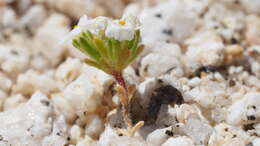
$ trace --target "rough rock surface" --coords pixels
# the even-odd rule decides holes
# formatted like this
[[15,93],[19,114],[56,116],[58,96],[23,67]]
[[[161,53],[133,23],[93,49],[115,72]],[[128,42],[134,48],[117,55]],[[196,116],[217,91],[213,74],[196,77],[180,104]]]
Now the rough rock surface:
[[31,98],[28,102],[20,105],[17,108],[0,113],[1,129],[0,127],[1,143],[3,145],[53,145],[51,146],[58,145],[63,145],[67,143],[67,130],[66,125],[62,117],[56,119],[54,116],[53,109],[52,105],[49,100],[43,93],[37,92]]

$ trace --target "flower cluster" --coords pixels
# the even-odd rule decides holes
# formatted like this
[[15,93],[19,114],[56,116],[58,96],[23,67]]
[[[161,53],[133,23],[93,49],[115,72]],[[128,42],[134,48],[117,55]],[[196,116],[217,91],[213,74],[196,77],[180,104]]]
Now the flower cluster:
[[100,69],[109,74],[113,75],[119,73],[131,63],[138,55],[143,50],[143,45],[140,45],[140,29],[139,31],[140,24],[136,16],[131,15],[127,15],[118,20],[113,20],[109,18],[100,16],[93,19],[88,19],[85,15],[80,19],[78,25],[72,30],[68,36],[68,39],[72,39],[72,44],[82,52],[90,57],[84,61],[90,65]]

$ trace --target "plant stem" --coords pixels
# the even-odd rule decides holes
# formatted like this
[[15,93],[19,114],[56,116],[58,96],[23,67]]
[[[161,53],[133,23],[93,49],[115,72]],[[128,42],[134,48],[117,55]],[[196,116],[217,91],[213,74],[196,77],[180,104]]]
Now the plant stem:
[[126,123],[128,127],[126,128],[132,128],[132,123],[129,117],[128,112],[128,106],[129,102],[128,95],[128,89],[125,81],[123,77],[122,72],[113,72],[113,75],[118,84],[124,89],[124,93],[120,98],[120,99],[122,106],[122,112],[124,120]]
[[122,72],[113,72],[113,75],[118,84],[123,87],[126,93],[126,94],[128,98],[128,91],[125,81],[123,77]]

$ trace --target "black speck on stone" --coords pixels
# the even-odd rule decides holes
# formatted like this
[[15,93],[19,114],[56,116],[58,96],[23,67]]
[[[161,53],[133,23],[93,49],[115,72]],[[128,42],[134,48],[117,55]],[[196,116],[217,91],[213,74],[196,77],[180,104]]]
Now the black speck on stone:
[[171,72],[172,70],[176,68],[177,67],[172,67],[170,68],[165,72],[166,74]]
[[67,137],[67,141],[70,141],[72,139],[69,137]]
[[145,72],[149,71],[148,70],[149,65],[146,65],[144,69]]
[[49,106],[50,104],[50,102],[46,100],[41,100],[40,102],[46,106]]
[[174,133],[170,130],[166,130],[165,133],[166,134],[169,136],[174,136]]
[[238,42],[235,38],[231,38],[231,43],[233,44],[237,44]]
[[171,29],[163,29],[163,31],[162,32],[167,35],[172,36],[173,34],[173,30]]
[[4,139],[2,135],[0,135],[0,141],[2,141]]
[[163,83],[162,79],[159,79],[157,80],[159,84]]
[[223,130],[227,132],[228,130],[228,128],[226,128]]
[[231,79],[229,82],[229,86],[231,87],[235,86],[236,82],[235,81]]
[[243,125],[243,130],[248,131],[249,130],[253,130],[254,128],[254,124],[253,123],[249,124]]
[[236,138],[237,136],[235,133],[232,138]]
[[56,135],[60,136],[60,133],[58,132],[57,131]]
[[256,110],[256,106],[254,105],[252,105],[252,107],[255,111]]
[[209,73],[212,72],[216,72],[217,71],[217,67],[212,65],[207,65],[209,66],[203,66],[199,68],[195,71],[195,75],[198,76],[200,76],[200,73],[203,72]]
[[251,142],[246,145],[247,146],[254,146],[252,142]]
[[18,55],[18,52],[14,50],[11,50],[11,54],[16,55]]
[[253,115],[249,115],[251,116],[247,116],[247,119],[251,121],[257,120],[255,119],[257,118]]
[[154,15],[158,18],[162,18],[162,15],[159,13]]
[[121,133],[117,136],[123,136],[123,134]]

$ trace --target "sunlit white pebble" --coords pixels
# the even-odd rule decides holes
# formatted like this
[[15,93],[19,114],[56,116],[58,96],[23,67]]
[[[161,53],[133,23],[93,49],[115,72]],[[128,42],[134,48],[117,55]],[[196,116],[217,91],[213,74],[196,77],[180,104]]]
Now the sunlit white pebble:
[[256,108],[260,106],[260,94],[256,92],[250,92],[250,93],[245,94],[243,98],[237,101],[229,107],[228,111],[227,120],[226,118],[227,123],[231,124],[232,125],[237,125],[251,123],[258,119],[260,116],[259,108]]
[[169,137],[166,133],[166,130],[169,128],[165,128],[161,129],[156,129],[156,130],[152,132],[148,135],[146,140],[149,145],[154,146],[159,146],[166,141]]
[[19,94],[12,96],[6,99],[6,100],[4,104],[4,111],[8,111],[8,110],[16,108],[16,107],[22,103],[25,103],[27,100],[23,95]]
[[240,146],[245,145],[249,143],[251,139],[249,135],[244,131],[241,129],[237,127],[234,127],[224,123],[220,123],[215,126],[215,129],[213,133],[210,137],[209,142],[208,141],[209,146],[220,146],[218,145],[229,146],[238,145]]
[[180,137],[173,138],[169,138],[166,142],[161,145],[163,146],[194,146],[194,145],[193,141],[189,138],[185,136],[178,136]]
[[95,138],[99,137],[99,135],[103,132],[104,128],[104,124],[101,118],[97,115],[91,115],[87,117],[89,118],[88,119],[85,127],[85,134],[91,137]]
[[82,65],[79,59],[75,59],[69,58],[67,60],[58,67],[55,73],[55,78],[62,81],[66,83],[70,82],[74,80],[79,76],[81,69],[81,65]]
[[65,115],[64,116],[65,118],[68,123],[72,123],[75,119],[76,117],[76,113],[73,109],[72,105],[69,102],[64,96],[62,93],[53,94],[51,97],[51,99],[53,103],[55,111],[59,114]]
[[70,130],[70,142],[76,144],[79,140],[83,138],[83,129],[81,128],[77,125],[73,125]]
[[3,109],[4,103],[7,98],[7,95],[4,91],[0,90],[0,111],[4,110]]

